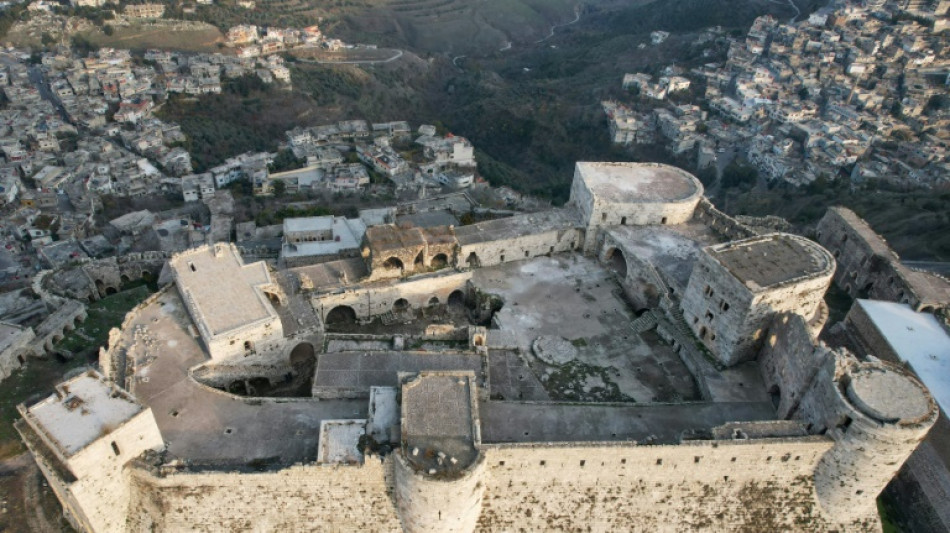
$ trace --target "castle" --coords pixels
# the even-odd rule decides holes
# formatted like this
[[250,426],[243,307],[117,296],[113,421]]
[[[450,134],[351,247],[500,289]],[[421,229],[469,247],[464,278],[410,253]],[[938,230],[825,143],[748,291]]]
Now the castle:
[[[234,245],[218,243],[176,254],[166,265],[173,281],[131,312],[100,354],[100,370],[75,375],[44,400],[20,407],[18,429],[74,526],[84,531],[489,531],[880,530],[875,499],[934,424],[939,410],[925,387],[901,368],[868,355],[830,348],[817,340],[829,314],[822,297],[835,275],[835,256],[813,241],[789,234],[761,232],[718,211],[704,197],[700,181],[680,169],[656,164],[580,162],[576,168],[570,201],[562,208],[457,226],[378,225],[367,228],[358,257],[277,271],[262,263],[245,264]],[[286,395],[286,387],[300,382],[306,392]]]

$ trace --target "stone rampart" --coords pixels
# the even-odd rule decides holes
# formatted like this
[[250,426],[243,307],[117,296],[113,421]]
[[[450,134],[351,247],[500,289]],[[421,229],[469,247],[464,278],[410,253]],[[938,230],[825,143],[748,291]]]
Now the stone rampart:
[[295,466],[283,470],[262,472],[233,471],[175,472],[162,475],[141,467],[132,468],[132,496],[128,530],[133,531],[298,531],[311,530],[334,531],[399,531],[401,527],[392,497],[393,487],[392,457],[382,460],[370,455],[361,466],[317,465]]
[[699,202],[694,213],[694,219],[703,223],[723,236],[731,240],[737,240],[752,237],[758,234],[752,228],[744,224],[720,211],[707,199],[704,196]]

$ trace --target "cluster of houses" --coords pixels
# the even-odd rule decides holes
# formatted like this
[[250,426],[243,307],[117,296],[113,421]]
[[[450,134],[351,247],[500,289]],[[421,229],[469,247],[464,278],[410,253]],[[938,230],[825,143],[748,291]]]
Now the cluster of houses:
[[745,151],[747,159],[769,180],[801,186],[821,177],[850,179],[858,184],[878,180],[914,187],[946,186],[950,180],[950,163],[947,158],[948,141],[943,134],[950,123],[947,107],[932,104],[932,98],[950,94],[950,49],[947,45],[947,2],[934,0],[858,2],[838,0],[798,22],[782,23],[769,16],[758,17],[744,39],[727,38],[719,29],[711,29],[698,42],[716,41],[728,47],[726,62],[705,64],[686,73],[676,67],[667,67],[657,81],[642,72],[624,76],[623,87],[634,91],[640,99],[664,100],[670,93],[689,88],[690,83],[703,83],[706,91],[701,97],[709,112],[699,112],[691,106],[669,104],[659,108],[613,101],[604,102],[612,142],[622,144],[661,143],[678,155],[695,155],[698,167],[714,164],[719,148],[727,145]]
[[318,26],[311,26],[300,29],[294,28],[274,28],[251,25],[240,25],[229,28],[226,35],[226,45],[235,49],[237,56],[243,58],[251,58],[269,55],[300,47],[321,47],[333,50],[337,50],[345,46],[339,39],[328,38],[323,35]]
[[[443,186],[454,189],[466,188],[474,184],[476,165],[473,146],[467,139],[450,134],[439,136],[434,126],[424,124],[418,128],[416,140],[412,141],[413,132],[408,122],[400,121],[380,123],[370,123],[364,120],[349,120],[331,124],[305,128],[296,128],[287,132],[287,147],[297,159],[304,162],[302,168],[274,173],[260,173],[250,178],[255,194],[269,195],[274,193],[276,183],[281,182],[283,191],[294,192],[326,190],[334,192],[356,192],[364,190],[371,182],[371,172],[400,186],[424,185]],[[400,151],[395,146],[409,148]]]

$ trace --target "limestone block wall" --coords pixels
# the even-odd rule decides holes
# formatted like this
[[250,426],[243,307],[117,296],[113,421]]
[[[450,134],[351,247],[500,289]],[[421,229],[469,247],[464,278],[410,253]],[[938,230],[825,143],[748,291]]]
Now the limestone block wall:
[[485,267],[556,253],[566,252],[575,250],[583,240],[583,231],[573,228],[565,228],[547,232],[525,235],[509,238],[477,243],[461,246],[458,255],[458,267],[463,268]]
[[703,188],[699,181],[689,173],[672,167],[668,167],[685,178],[692,181],[696,191],[686,198],[668,201],[617,202],[599,196],[588,188],[581,175],[580,169],[576,167],[571,189],[569,204],[574,206],[579,210],[580,218],[587,228],[583,249],[585,253],[594,253],[601,238],[602,229],[609,226],[622,225],[642,226],[647,225],[672,225],[686,223],[692,218],[697,205],[703,194]]
[[[781,439],[718,441],[690,441],[671,446],[585,445],[577,443],[558,445],[483,446],[488,471],[478,531],[619,531],[623,530],[654,531],[734,530],[765,531],[797,530],[826,531],[836,527],[816,509],[811,471],[832,443],[821,436]],[[849,531],[874,530],[875,522],[851,524]]]
[[81,507],[80,522],[86,531],[107,532],[126,532],[126,522],[131,494],[126,463],[147,450],[159,450],[165,445],[150,409],[146,409],[115,430],[94,442],[68,459],[68,466],[78,480],[68,487],[68,491]]
[[755,359],[762,346],[769,323],[776,314],[787,312],[798,313],[811,320],[821,310],[824,295],[831,282],[833,265],[824,272],[753,291],[737,279],[707,253],[701,253],[694,268],[683,297],[681,306],[687,323],[702,343],[726,365],[732,365],[744,361]]
[[626,269],[626,273],[621,280],[621,287],[628,298],[637,308],[655,308],[659,306],[661,298],[668,290],[665,283],[656,269],[647,259],[642,259],[628,249],[608,232],[604,234],[604,240],[599,253],[599,260],[604,263],[610,268],[614,268],[614,263],[621,256]]
[[484,458],[480,456],[459,478],[445,479],[433,478],[413,470],[401,453],[394,454],[395,498],[404,530],[408,533],[421,533],[437,531],[446,533],[457,532],[470,532],[474,530],[482,509],[482,497],[484,490],[484,476],[486,465]]
[[4,379],[10,376],[14,371],[22,366],[21,358],[24,360],[34,352],[32,345],[35,338],[32,328],[18,328],[15,326],[4,324],[11,330],[9,343],[6,347],[0,354],[0,380]]
[[839,265],[834,278],[835,283],[852,296],[906,303],[918,311],[927,308],[934,309],[948,305],[950,298],[950,283],[934,275],[912,271],[901,264],[899,258],[882,237],[875,233],[869,225],[854,213],[846,208],[830,208],[815,228],[817,241],[832,251]]
[[834,357],[826,347],[818,345],[803,317],[793,313],[784,313],[775,317],[768,330],[768,337],[759,355],[758,362],[765,385],[773,395],[778,395],[777,417],[790,418],[797,413],[799,403],[814,379],[819,368],[827,358]]
[[[938,410],[929,395],[930,411],[924,418],[910,422],[884,422],[870,416],[849,397],[848,385],[854,373],[867,368],[884,368],[888,372],[899,372],[895,367],[888,367],[881,363],[859,363],[847,353],[836,353],[824,361],[801,401],[801,418],[808,422],[811,431],[825,434],[835,440],[835,446],[822,457],[815,471],[816,494],[824,512],[845,521],[876,512],[876,498],[924,438],[938,416]],[[906,377],[918,384],[914,378]]]
[[694,213],[694,219],[703,223],[728,239],[733,240],[737,240],[755,236],[757,234],[755,230],[720,211],[705,197],[700,199]]
[[129,531],[183,531],[206,532],[296,531],[387,532],[401,531],[401,527],[392,497],[393,477],[391,456],[382,461],[377,457],[369,456],[361,466],[314,465],[296,466],[276,471],[262,472],[231,471],[182,472],[159,475],[141,466],[132,470]]
[[338,293],[318,294],[312,297],[311,302],[314,308],[324,321],[332,310],[340,306],[346,306],[353,309],[358,319],[366,319],[390,312],[397,301],[403,298],[411,309],[423,308],[433,304],[434,297],[440,305],[448,302],[450,295],[456,291],[467,292],[468,283],[472,276],[471,272],[447,272],[408,279],[395,284],[372,284],[364,285]]
[[284,344],[283,333],[279,318],[269,320],[248,325],[241,328],[229,331],[227,335],[214,336],[209,340],[205,340],[208,351],[212,358],[216,360],[223,360],[243,358],[271,352],[279,351]]
[[900,358],[877,328],[873,324],[860,305],[854,304],[849,311],[845,318],[845,321],[851,331],[855,332],[857,339],[855,339],[867,353],[858,353],[857,355],[861,356],[869,354],[881,359],[897,363],[901,362]]

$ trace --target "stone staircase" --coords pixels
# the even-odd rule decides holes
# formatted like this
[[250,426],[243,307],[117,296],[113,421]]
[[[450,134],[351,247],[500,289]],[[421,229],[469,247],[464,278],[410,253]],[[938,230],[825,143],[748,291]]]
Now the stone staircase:
[[657,325],[657,319],[652,310],[648,310],[630,324],[633,331],[636,335],[640,335],[656,327]]

